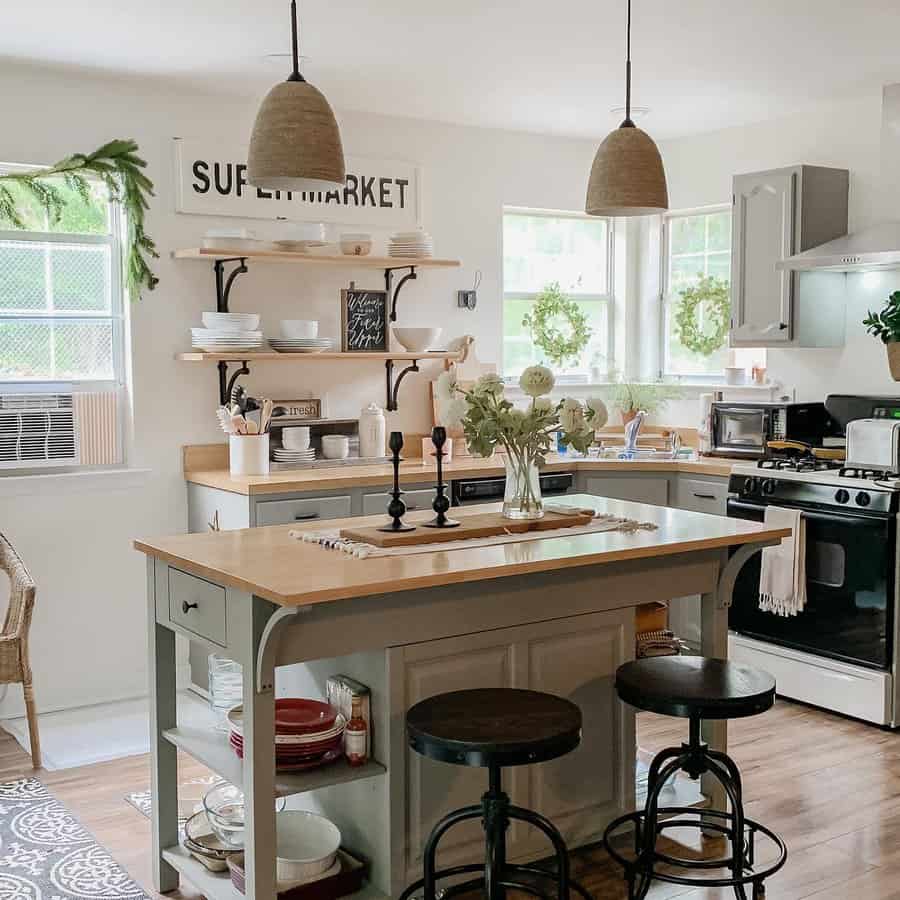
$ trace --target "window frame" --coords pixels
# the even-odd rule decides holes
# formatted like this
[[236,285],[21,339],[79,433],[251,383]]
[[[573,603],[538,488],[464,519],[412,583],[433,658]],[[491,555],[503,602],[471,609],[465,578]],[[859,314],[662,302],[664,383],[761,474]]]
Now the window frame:
[[[712,215],[733,211],[733,204],[728,202],[704,206],[667,211],[661,215],[659,274],[660,291],[659,296],[658,330],[659,334],[659,365],[658,374],[660,379],[669,382],[705,384],[725,384],[724,372],[716,375],[682,374],[667,371],[668,358],[667,321],[670,298],[669,275],[671,223],[673,219]],[[733,254],[733,249],[729,248],[729,259]]]
[[[572,300],[607,303],[607,338],[606,356],[608,363],[606,378],[610,378],[614,369],[615,339],[615,299],[614,295],[615,275],[614,271],[615,259],[615,231],[613,218],[592,216],[579,211],[507,206],[502,208],[500,236],[501,323],[500,334],[500,372],[507,383],[514,384],[518,378],[506,375],[504,323],[506,300],[522,300],[534,302],[541,292],[506,292],[504,264],[505,256],[504,238],[505,230],[504,225],[507,216],[520,216],[593,221],[603,220],[606,224],[606,292],[601,294],[594,293],[573,295]],[[589,374],[586,382],[571,382],[566,380],[567,376],[562,376],[561,385],[590,385],[594,383]]]
[[[0,321],[110,321],[112,328],[112,379],[62,379],[58,377],[13,380],[0,378],[3,385],[50,385],[69,384],[75,389],[94,389],[113,388],[121,392],[127,387],[126,318],[123,247],[125,236],[125,224],[121,204],[107,197],[107,206],[109,229],[107,234],[87,234],[41,231],[25,229],[0,229],[0,242],[7,241],[41,244],[53,243],[89,246],[108,246],[110,263],[110,310],[99,314],[80,312],[39,315],[31,313],[18,314],[0,312]],[[0,163],[0,173],[31,171],[41,167],[22,164]]]

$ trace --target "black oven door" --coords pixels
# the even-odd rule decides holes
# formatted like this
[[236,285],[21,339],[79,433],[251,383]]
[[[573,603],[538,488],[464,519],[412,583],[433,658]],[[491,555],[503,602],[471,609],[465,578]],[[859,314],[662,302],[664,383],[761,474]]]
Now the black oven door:
[[[760,611],[758,601],[761,554],[757,554],[748,561],[738,575],[729,620],[731,630],[750,637],[791,648],[877,669],[889,669],[892,661],[893,608],[895,559],[895,520],[893,516],[845,515],[837,512],[804,510],[806,538],[807,599],[805,609],[796,616],[786,617]],[[765,505],[733,498],[728,501],[728,516],[763,521]]]

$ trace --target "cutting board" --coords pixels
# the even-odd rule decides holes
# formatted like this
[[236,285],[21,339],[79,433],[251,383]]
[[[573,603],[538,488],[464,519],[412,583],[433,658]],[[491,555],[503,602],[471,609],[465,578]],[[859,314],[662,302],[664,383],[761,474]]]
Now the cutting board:
[[[593,510],[582,511],[573,508],[572,513],[561,513],[546,511],[543,518],[535,520],[515,520],[503,517],[501,513],[488,513],[459,516],[460,525],[452,528],[430,528],[420,524],[412,532],[384,532],[373,526],[341,529],[340,533],[343,538],[385,548],[420,545],[509,534],[517,534],[588,525],[593,519]],[[455,510],[451,509],[449,513],[449,518]]]

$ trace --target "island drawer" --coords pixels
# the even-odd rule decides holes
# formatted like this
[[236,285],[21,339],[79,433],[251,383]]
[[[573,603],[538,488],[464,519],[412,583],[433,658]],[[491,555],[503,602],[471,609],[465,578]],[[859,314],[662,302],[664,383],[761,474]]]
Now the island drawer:
[[352,508],[350,496],[336,496],[333,497],[309,498],[259,502],[256,507],[256,525],[263,526],[350,517]]
[[[435,491],[432,487],[422,489],[404,490],[402,499],[406,505],[407,511],[426,510],[430,508],[435,496]],[[366,494],[363,498],[362,515],[370,515],[387,514],[387,507],[391,499],[392,494],[385,492]]]
[[169,617],[171,622],[199,636],[222,646],[227,646],[226,613],[226,593],[224,588],[200,578],[173,568],[169,568]]

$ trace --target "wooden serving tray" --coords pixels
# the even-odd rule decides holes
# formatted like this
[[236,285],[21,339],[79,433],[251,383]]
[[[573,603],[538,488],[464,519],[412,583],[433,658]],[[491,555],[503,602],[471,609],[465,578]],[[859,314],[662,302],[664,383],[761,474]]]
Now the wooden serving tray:
[[[588,525],[593,519],[593,511],[573,509],[572,513],[561,513],[545,510],[544,518],[533,520],[516,520],[503,517],[501,513],[488,513],[460,516],[458,526],[450,528],[429,528],[419,523],[414,531],[396,533],[379,531],[377,527],[342,528],[340,533],[343,538],[385,548],[421,545],[510,534],[522,534],[533,531],[540,531]],[[454,510],[450,509],[448,516],[452,519]]]

